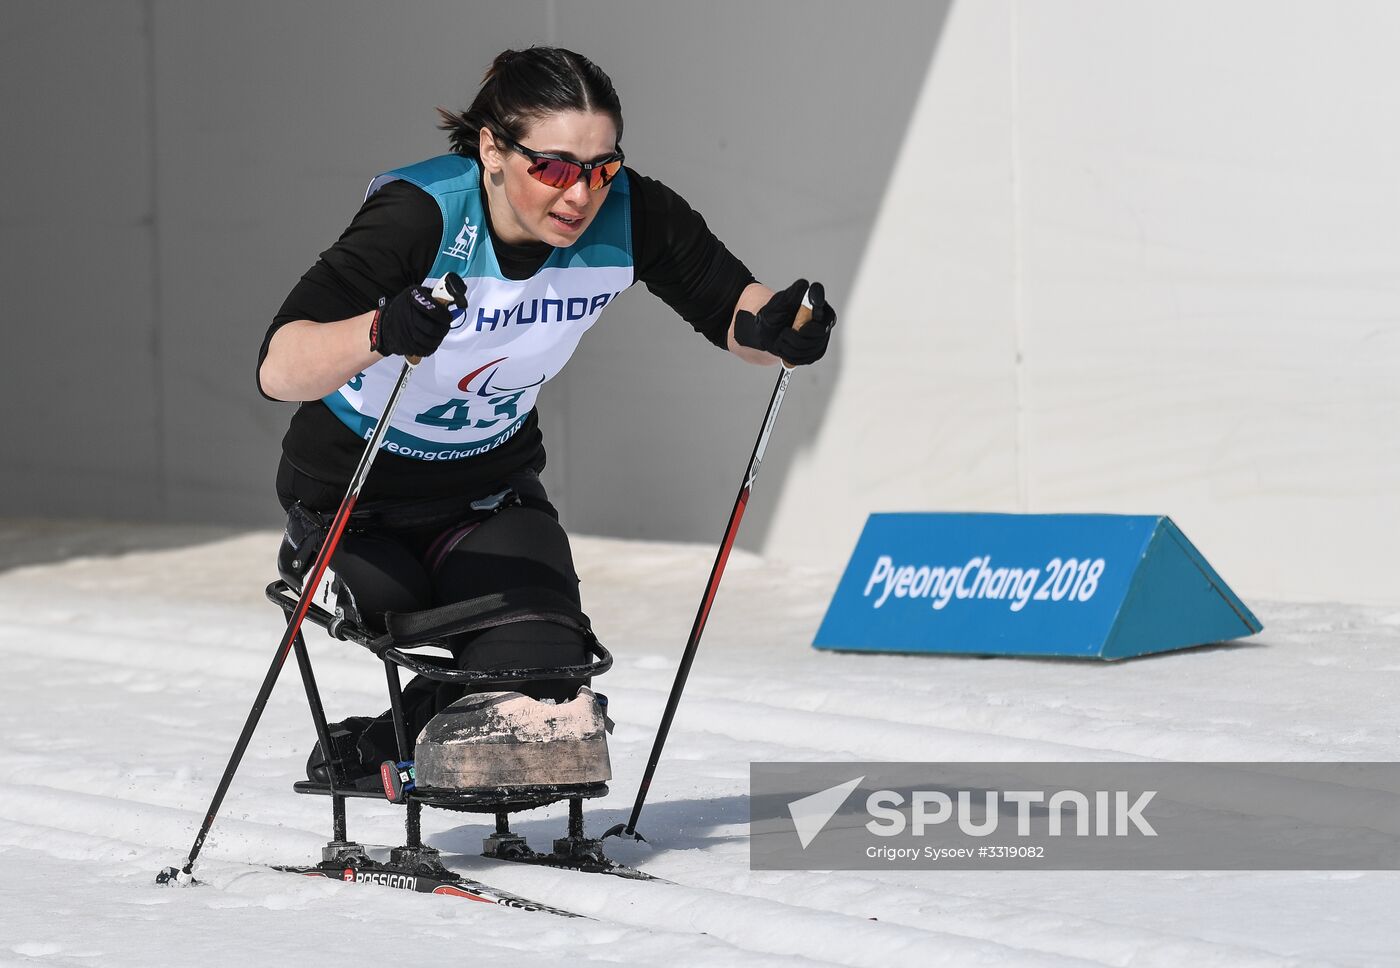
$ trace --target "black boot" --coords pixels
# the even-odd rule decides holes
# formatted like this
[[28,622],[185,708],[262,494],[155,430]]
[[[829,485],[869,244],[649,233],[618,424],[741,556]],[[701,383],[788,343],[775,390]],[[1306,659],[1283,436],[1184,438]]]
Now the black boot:
[[[328,725],[334,758],[339,761],[341,778],[350,783],[372,773],[377,773],[378,763],[373,763],[367,770],[360,752],[358,743],[362,735],[374,721],[372,717],[358,716]],[[309,757],[306,768],[308,779],[323,784],[331,782],[327,759],[318,740]]]
[[398,761],[398,746],[393,719],[392,711],[387,711],[369,721],[359,734],[356,743],[356,747],[359,758],[366,770],[377,774],[382,763],[386,761]]
[[[391,711],[386,711],[377,717],[351,717],[341,722],[328,725],[334,756],[339,760],[343,782],[356,790],[378,790],[380,782],[379,773],[381,764],[387,760],[397,761],[397,745]],[[318,741],[307,761],[307,775],[313,782],[329,783],[328,764]]]

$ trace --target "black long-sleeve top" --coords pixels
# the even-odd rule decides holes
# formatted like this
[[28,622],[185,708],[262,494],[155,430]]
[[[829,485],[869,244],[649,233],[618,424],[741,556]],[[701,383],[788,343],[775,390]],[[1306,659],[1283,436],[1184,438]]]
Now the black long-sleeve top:
[[[260,368],[275,330],[294,320],[335,321],[354,317],[375,309],[381,296],[390,297],[424,279],[432,267],[444,231],[439,206],[428,194],[405,180],[389,183],[368,199],[342,235],[301,278],[287,297],[266,334],[257,359]],[[739,296],[754,277],[709,229],[702,216],[666,185],[629,170],[635,277],[715,345],[725,349],[728,329]],[[503,444],[479,456],[448,462],[426,462],[386,452],[378,455],[363,498],[416,498],[482,493],[507,474],[526,467],[542,469],[545,457],[536,415],[533,411],[520,431]],[[365,444],[319,400],[301,403],[283,440],[284,466],[278,490],[294,479],[301,484],[282,496],[325,507],[329,495],[342,494]],[[490,225],[488,208],[486,226],[502,272],[510,279],[526,279],[539,270],[552,251],[548,243],[503,244]]]

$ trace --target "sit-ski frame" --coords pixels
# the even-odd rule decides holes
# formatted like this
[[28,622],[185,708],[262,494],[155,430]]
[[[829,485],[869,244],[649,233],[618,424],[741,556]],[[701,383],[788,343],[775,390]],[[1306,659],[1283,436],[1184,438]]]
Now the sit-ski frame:
[[[340,613],[333,614],[313,602],[304,618],[336,638],[355,643],[376,655],[384,664],[399,760],[411,761],[413,746],[408,736],[399,668],[438,682],[497,688],[528,682],[592,678],[609,670],[613,660],[572,603],[543,590],[520,590],[421,612],[386,616],[389,632],[378,635]],[[421,842],[421,806],[495,814],[496,834],[485,839],[485,857],[621,872],[626,870],[605,860],[595,841],[584,838],[581,800],[606,795],[607,783],[512,787],[468,791],[418,787],[403,791],[397,800],[385,792],[359,790],[345,784],[342,762],[330,740],[329,727],[303,636],[299,629],[292,644],[319,742],[326,756],[328,782],[297,781],[293,788],[299,793],[332,797],[333,839],[324,852],[326,862],[343,863],[364,855],[362,849],[348,840],[345,804],[347,798],[391,799],[406,806],[406,844],[393,852],[397,863],[437,868],[436,851]],[[446,659],[405,650],[434,646],[445,648],[448,635],[519,621],[550,620],[583,634],[592,660],[586,664],[543,669],[463,670],[452,667]],[[569,836],[555,841],[553,855],[538,855],[508,828],[508,814],[566,800],[570,802]],[[265,595],[290,616],[299,601],[285,579],[268,584]]]

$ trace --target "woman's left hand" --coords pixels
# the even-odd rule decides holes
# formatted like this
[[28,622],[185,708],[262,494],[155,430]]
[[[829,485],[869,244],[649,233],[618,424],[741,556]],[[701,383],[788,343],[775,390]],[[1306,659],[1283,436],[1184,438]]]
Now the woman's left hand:
[[[822,284],[799,279],[790,286],[774,294],[757,314],[741,310],[736,315],[734,325],[734,340],[741,345],[766,352],[778,357],[790,366],[807,365],[819,360],[825,353],[829,342],[829,334],[837,319],[836,311],[826,301]],[[809,296],[813,316],[799,329],[794,329],[793,324],[804,295]]]

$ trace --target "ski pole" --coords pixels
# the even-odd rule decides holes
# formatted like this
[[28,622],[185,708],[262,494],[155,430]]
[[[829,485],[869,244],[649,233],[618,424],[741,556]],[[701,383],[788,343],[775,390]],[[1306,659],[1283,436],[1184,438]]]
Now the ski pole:
[[[228,762],[212,800],[205,818],[182,868],[166,867],[156,876],[157,884],[193,883],[192,868],[214,821],[302,624],[331,558],[342,536],[377,453],[387,432],[392,415],[413,370],[420,361],[420,357],[406,357],[401,371],[349,484],[346,495],[333,518],[321,547],[304,581],[301,594]],[[443,306],[455,303],[465,309],[465,285],[457,274],[448,273],[433,291],[433,299]]]
[[[603,836],[626,835],[645,841],[644,837],[635,830],[692,665],[729,556],[735,540],[774,425],[794,368],[784,360],[757,440],[722,539],[686,645],[630,816],[626,824],[618,824],[608,830]],[[812,318],[811,296],[805,296],[793,322],[793,329],[799,329]]]

